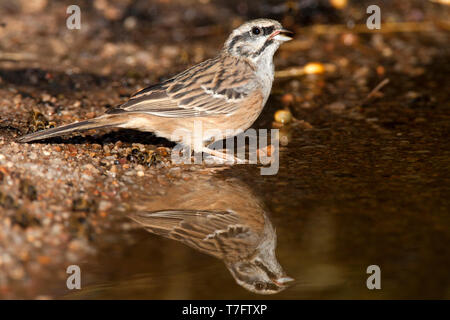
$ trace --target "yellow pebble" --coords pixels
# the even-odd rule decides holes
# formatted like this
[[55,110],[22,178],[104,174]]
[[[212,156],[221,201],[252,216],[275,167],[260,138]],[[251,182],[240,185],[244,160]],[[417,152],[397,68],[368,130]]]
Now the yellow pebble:
[[348,2],[347,0],[330,0],[330,4],[335,8],[338,9],[342,9],[347,6]]
[[275,121],[279,123],[286,124],[292,121],[293,116],[289,110],[279,110],[275,113],[274,117]]
[[325,69],[324,65],[320,63],[314,62],[313,62],[305,65],[303,69],[305,74],[317,74],[324,73]]

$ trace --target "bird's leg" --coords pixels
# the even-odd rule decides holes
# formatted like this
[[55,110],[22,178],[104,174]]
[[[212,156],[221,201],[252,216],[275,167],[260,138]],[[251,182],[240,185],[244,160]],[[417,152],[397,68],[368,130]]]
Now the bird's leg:
[[247,160],[238,158],[232,155],[225,152],[221,152],[221,151],[209,148],[205,145],[201,151],[210,155],[214,158],[226,163],[235,164],[233,163],[241,164],[245,164],[249,162]]

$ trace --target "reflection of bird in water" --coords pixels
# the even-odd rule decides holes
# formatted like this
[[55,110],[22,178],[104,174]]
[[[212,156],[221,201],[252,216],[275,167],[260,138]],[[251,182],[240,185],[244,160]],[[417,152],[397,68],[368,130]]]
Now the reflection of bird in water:
[[276,233],[260,202],[245,185],[235,179],[224,180],[208,176],[200,176],[193,177],[190,181],[181,181],[170,186],[165,191],[164,195],[153,197],[152,200],[136,207],[138,211],[130,216],[134,220],[145,227],[149,232],[179,241],[195,249],[223,260],[238,284],[253,292],[261,294],[271,294],[279,292],[285,288],[293,279],[286,276],[275,255],[276,239]]

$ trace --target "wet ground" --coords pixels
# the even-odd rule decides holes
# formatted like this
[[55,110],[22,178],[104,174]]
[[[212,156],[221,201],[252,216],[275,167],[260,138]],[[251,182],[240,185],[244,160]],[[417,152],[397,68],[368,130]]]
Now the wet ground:
[[[324,8],[308,9],[308,24],[298,11],[278,11],[268,5],[234,9],[233,4],[182,2],[186,10],[173,10],[174,1],[120,5],[113,1],[79,2],[86,7],[81,31],[65,29],[65,4],[42,1],[42,6],[27,6],[25,0],[21,6],[1,5],[0,42],[0,298],[119,298],[123,299],[244,298],[307,299],[340,298],[450,298],[450,254],[447,247],[450,240],[450,131],[448,26],[443,19],[448,8],[436,3],[400,2],[382,8],[384,23],[380,32],[366,32],[360,27],[365,21],[365,5],[352,3],[343,9]],[[171,142],[129,130],[98,131],[31,144],[15,144],[14,139],[28,131],[101,115],[107,108],[122,103],[135,91],[216,54],[230,29],[257,14],[274,17],[296,32],[295,40],[281,47],[275,58],[276,69],[295,73],[288,77],[279,72],[269,102],[253,128],[280,128],[280,169],[277,175],[263,177],[255,164],[216,169],[203,165],[179,166],[170,163]],[[161,224],[151,233],[129,218],[132,214],[179,210],[222,213],[234,206],[235,218],[259,239],[241,243],[222,254],[196,250],[184,237],[174,240],[163,237]],[[238,285],[227,266],[244,252],[256,252],[260,239],[265,239],[271,231],[260,226],[273,226],[276,230],[276,258],[284,273],[296,281],[270,297],[258,295]],[[81,266],[81,290],[66,289],[66,267],[73,264]],[[381,269],[381,290],[367,290],[367,266],[378,265]],[[284,125],[274,122],[275,112],[288,109],[296,120]],[[205,220],[199,219],[189,225],[205,229]],[[317,61],[313,73],[303,67]],[[325,22],[339,27],[319,28]],[[346,28],[351,19],[355,29]]]

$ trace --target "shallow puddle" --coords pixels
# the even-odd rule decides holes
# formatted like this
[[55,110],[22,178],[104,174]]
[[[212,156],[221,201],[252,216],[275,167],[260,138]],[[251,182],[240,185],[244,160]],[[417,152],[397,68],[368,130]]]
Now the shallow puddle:
[[[384,3],[382,28],[377,32],[365,30],[365,2],[353,1],[344,9],[321,5],[326,1],[305,1],[314,4],[297,12],[287,5],[272,6],[257,0],[254,6],[236,6],[233,2],[207,1],[197,8],[187,8],[184,1],[176,0],[127,6],[113,2],[112,9],[87,8],[86,24],[78,34],[64,29],[64,2],[33,8],[24,19],[20,7],[0,7],[6,26],[0,26],[0,46],[12,51],[0,55],[0,298],[124,299],[405,299],[450,298],[450,179],[449,30],[444,8],[436,3],[417,1]],[[129,130],[91,133],[30,144],[16,144],[14,139],[27,132],[100,115],[110,107],[123,103],[132,93],[217,54],[228,33],[237,25],[255,16],[269,16],[281,20],[285,26],[296,31],[295,39],[280,48],[274,59],[277,73],[269,102],[252,128],[280,129],[279,171],[274,175],[261,175],[258,165],[238,165],[219,169],[206,166],[174,166],[169,160],[173,143]],[[81,290],[68,290],[66,267],[73,264],[81,268]],[[381,269],[381,290],[367,289],[368,267],[375,265]],[[127,14],[135,12],[137,16],[117,18],[113,14]],[[273,121],[280,117],[290,122],[282,125]]]

